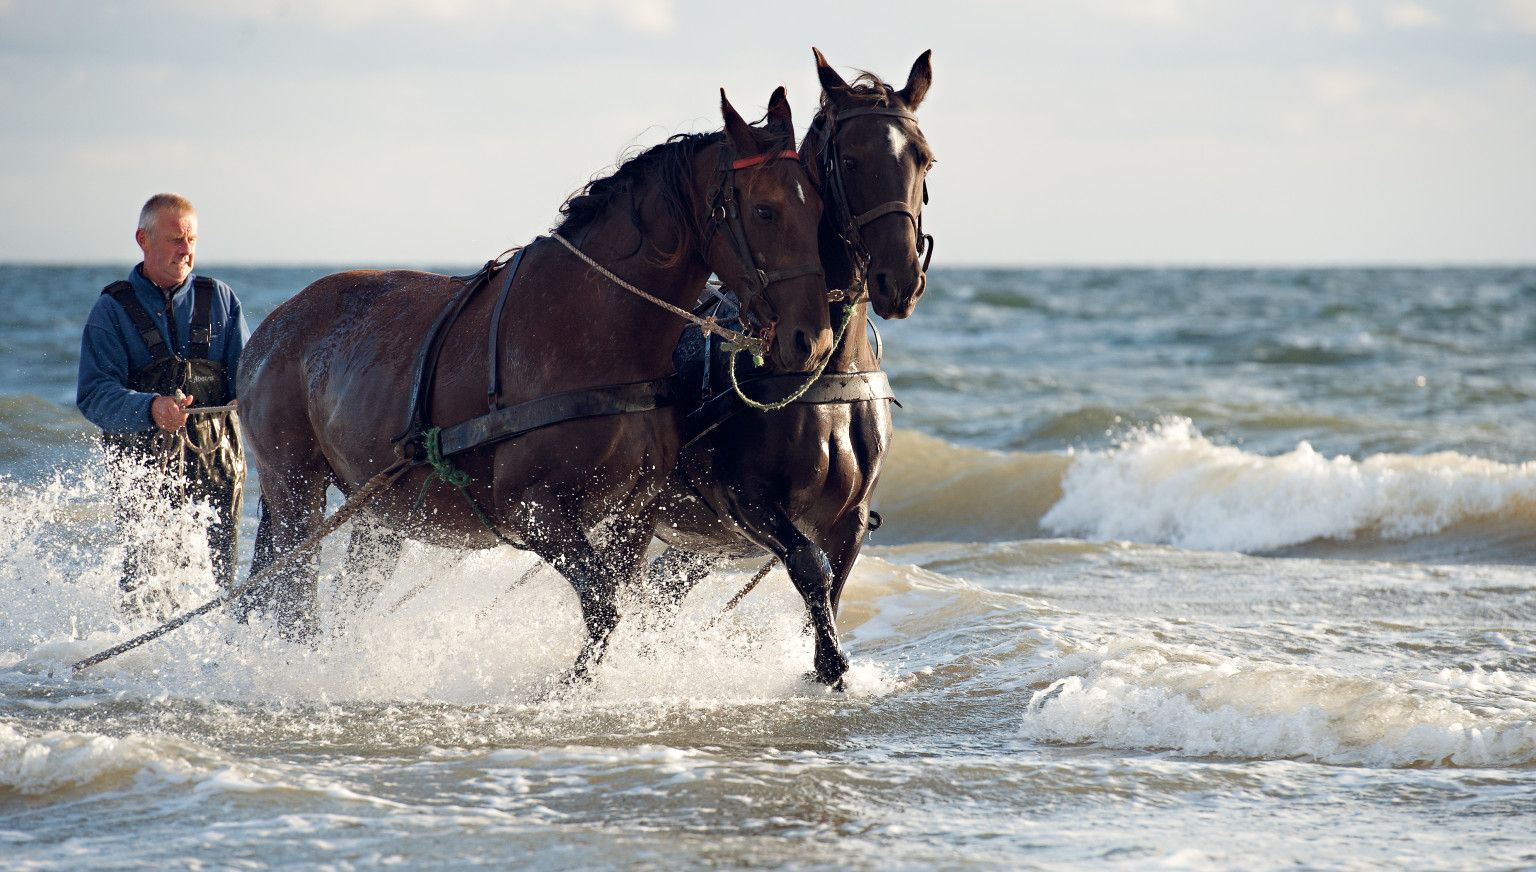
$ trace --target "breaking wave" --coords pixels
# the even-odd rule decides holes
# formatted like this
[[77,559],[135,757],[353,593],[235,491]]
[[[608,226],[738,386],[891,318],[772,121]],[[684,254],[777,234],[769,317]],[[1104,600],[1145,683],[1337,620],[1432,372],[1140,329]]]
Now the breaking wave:
[[1164,544],[1191,549],[1410,558],[1422,560],[1527,560],[1536,541],[1536,463],[1509,464],[1448,452],[1425,455],[1380,454],[1361,459],[1323,456],[1304,441],[1284,455],[1266,456],[1210,442],[1187,419],[1177,418],[1132,434],[1110,449],[1059,454],[1001,452],[958,446],[908,430],[898,432],[876,502],[887,522],[875,542],[1002,541],[1052,536]]
[[1032,693],[1023,722],[1024,735],[1038,740],[1152,750],[1171,750],[1184,755],[1248,759],[1306,759],[1325,763],[1393,767],[1436,765],[1468,767],[1536,765],[1536,712],[1528,701],[1536,692],[1532,677],[1500,670],[1467,672],[1447,670],[1412,684],[1376,676],[1355,677],[1304,666],[1223,657],[1200,651],[1124,639],[1105,646],[1063,655],[1044,676],[1050,686]]

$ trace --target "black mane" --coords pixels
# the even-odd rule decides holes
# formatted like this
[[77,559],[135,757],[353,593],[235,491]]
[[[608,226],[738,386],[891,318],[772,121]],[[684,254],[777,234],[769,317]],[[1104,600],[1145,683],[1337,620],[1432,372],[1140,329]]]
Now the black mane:
[[702,235],[699,210],[691,202],[690,189],[695,157],[700,150],[723,139],[725,134],[717,131],[713,133],[677,134],[627,160],[609,175],[592,181],[570,197],[560,208],[563,218],[554,230],[569,239],[578,235],[609,209],[626,200],[631,222],[644,237],[644,230],[638,194],[649,183],[655,184],[669,220],[687,230],[676,251],[659,252],[660,262],[670,266],[679,262],[690,252],[691,240]]

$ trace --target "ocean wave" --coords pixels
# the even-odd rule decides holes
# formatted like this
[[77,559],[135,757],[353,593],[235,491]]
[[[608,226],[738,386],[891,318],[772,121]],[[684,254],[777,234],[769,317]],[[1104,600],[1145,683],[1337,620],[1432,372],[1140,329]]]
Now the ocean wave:
[[886,522],[873,541],[880,545],[929,541],[986,542],[1062,536],[1102,541],[1129,541],[1193,549],[1315,556],[1444,561],[1528,562],[1536,539],[1536,463],[1509,464],[1447,451],[1426,455],[1378,454],[1361,459],[1324,456],[1304,441],[1285,454],[1268,456],[1210,442],[1185,418],[1172,418],[1134,432],[1109,449],[1060,453],[1001,452],[956,445],[906,429],[897,432],[874,505]]
[[199,780],[210,772],[209,768],[195,761],[184,743],[165,737],[133,735],[119,738],[93,733],[54,731],[30,736],[0,721],[0,795],[8,791],[33,796],[125,780],[143,774],[162,782],[183,783]]
[[1158,543],[1198,549],[1263,552],[1320,540],[1402,541],[1452,531],[1465,535],[1504,534],[1511,523],[1529,532],[1536,510],[1536,463],[1506,464],[1446,451],[1423,456],[1380,454],[1357,461],[1347,456],[1326,457],[1304,442],[1286,454],[1269,457],[1211,443],[1186,419],[1172,419],[1137,434],[1116,448],[1076,455],[1061,484],[1062,496],[1039,521],[1041,527],[1057,534]]
[[990,541],[1032,538],[1040,535],[1039,520],[1061,497],[1061,481],[1072,459],[1060,454],[995,451],[955,445],[909,429],[896,432],[888,461],[883,468],[874,506],[886,521],[874,540],[883,544],[923,541]]
[[[1127,640],[1098,649],[1067,654],[1045,676],[1050,686],[1032,693],[1022,722],[1025,736],[1042,741],[1095,744],[1120,749],[1171,750],[1184,755],[1248,759],[1304,759],[1327,763],[1387,767],[1432,766],[1536,766],[1536,724],[1529,704],[1522,707],[1495,694],[1477,704],[1465,704],[1378,677],[1347,676],[1309,667],[1233,658]],[[1501,691],[1520,683],[1528,693],[1530,681],[1498,670],[1429,683]]]

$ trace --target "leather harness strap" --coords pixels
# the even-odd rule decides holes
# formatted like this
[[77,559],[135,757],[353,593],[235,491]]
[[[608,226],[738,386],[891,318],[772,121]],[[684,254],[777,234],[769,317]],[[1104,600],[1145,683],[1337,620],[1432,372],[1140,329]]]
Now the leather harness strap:
[[402,450],[417,440],[427,427],[426,416],[429,406],[431,387],[442,345],[449,328],[473,296],[488,284],[497,267],[496,261],[488,261],[476,274],[455,278],[463,283],[459,291],[443,308],[418,348],[413,369],[413,379],[410,393],[411,401],[405,430],[391,440]]
[[[796,404],[824,404],[847,403],[877,400],[896,400],[887,375],[881,370],[847,373],[824,373],[802,396],[795,400]],[[685,419],[684,447],[701,438],[747,407],[733,391],[723,391],[687,415]],[[753,395],[763,397],[768,402],[775,402],[799,389],[805,380],[803,374],[778,374],[759,377],[742,383],[742,389],[751,388]]]
[[671,404],[673,400],[673,379],[669,376],[652,381],[588,388],[564,392],[497,409],[472,419],[442,428],[439,445],[443,456],[447,457],[463,451],[519,436],[550,425],[580,419],[654,410]]
[[500,407],[499,351],[500,346],[498,341],[504,308],[526,247],[518,247],[502,269],[501,289],[494,306],[487,335],[489,370],[488,395],[488,407],[493,410]]

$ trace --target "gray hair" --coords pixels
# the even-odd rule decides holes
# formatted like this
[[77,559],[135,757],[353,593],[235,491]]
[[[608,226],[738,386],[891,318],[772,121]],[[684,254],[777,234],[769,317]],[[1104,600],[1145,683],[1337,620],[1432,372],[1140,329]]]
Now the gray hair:
[[179,214],[184,213],[190,213],[195,214],[196,210],[190,201],[178,194],[172,193],[159,193],[149,198],[142,207],[138,222],[138,229],[147,232],[150,228],[155,214],[160,211],[174,211]]

